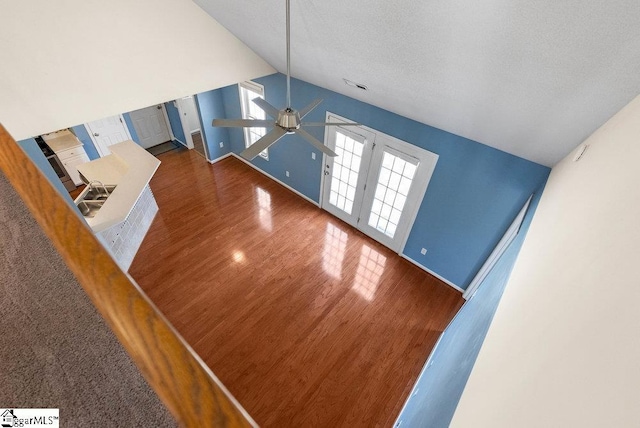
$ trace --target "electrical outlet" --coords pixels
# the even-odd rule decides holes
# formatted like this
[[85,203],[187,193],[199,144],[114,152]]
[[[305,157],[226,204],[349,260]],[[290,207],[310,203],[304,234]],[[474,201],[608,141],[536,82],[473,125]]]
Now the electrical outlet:
[[289,177],[290,175],[289,171],[285,171],[286,177]]
[[316,159],[316,155],[315,152],[312,152],[311,155],[312,160],[315,160]]
[[219,145],[220,148],[223,148],[224,147],[224,143],[222,142],[220,142]]
[[420,252],[421,252],[422,255],[426,255],[427,251],[427,250],[426,248],[422,248]]

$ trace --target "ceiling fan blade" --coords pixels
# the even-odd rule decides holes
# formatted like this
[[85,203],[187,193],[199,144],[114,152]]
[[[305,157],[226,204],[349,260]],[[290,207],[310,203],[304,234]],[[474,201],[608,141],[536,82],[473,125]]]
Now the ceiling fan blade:
[[362,124],[358,123],[353,123],[333,122],[305,122],[300,124],[302,125],[300,126],[359,126]]
[[212,125],[216,127],[273,127],[275,124],[273,120],[263,120],[241,119],[213,119]]
[[303,129],[299,128],[294,131],[298,134],[304,138],[315,147],[319,150],[331,157],[335,157],[338,155],[330,149],[310,134]]
[[273,129],[264,136],[257,141],[244,151],[239,155],[248,160],[251,160],[257,156],[263,151],[269,147],[285,135],[286,131],[282,128],[276,127]]
[[267,102],[263,98],[257,97],[252,100],[253,104],[254,103],[264,111],[270,116],[275,119],[277,119],[279,115],[279,110]]
[[324,100],[321,99],[317,99],[313,101],[308,105],[299,111],[299,114],[300,118],[303,118],[310,112],[318,105]]

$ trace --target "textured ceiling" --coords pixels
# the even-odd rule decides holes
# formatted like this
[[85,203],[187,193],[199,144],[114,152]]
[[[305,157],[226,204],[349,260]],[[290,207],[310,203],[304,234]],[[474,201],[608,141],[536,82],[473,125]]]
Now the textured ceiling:
[[[484,1],[458,0],[437,1],[413,0],[398,2],[386,0],[292,0],[292,75],[303,80],[542,164],[552,166],[640,92],[640,2],[636,0],[587,1],[577,0],[488,0]],[[286,72],[284,0],[246,1],[194,0],[206,11],[279,71]],[[345,85],[343,77],[369,87],[367,93]]]

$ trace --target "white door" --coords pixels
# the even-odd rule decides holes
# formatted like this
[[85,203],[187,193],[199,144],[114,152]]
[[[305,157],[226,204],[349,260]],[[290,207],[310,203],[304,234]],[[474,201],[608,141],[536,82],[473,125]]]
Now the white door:
[[[323,191],[323,208],[352,226],[357,227],[358,220],[362,203],[362,196],[366,183],[375,135],[356,129],[351,129],[334,126],[327,129],[329,147],[337,153],[337,157],[325,157],[325,181]],[[334,121],[336,118],[332,116],[330,120]]]
[[[193,95],[175,100],[175,104],[179,112],[183,130],[188,148],[193,149],[195,143],[192,136],[195,134],[201,135],[201,127],[200,120]],[[197,150],[206,157],[204,151]],[[195,148],[200,149],[200,146]]]
[[193,96],[189,96],[181,99],[182,106],[184,110],[183,114],[187,118],[187,122],[190,134],[201,130],[200,121],[198,115],[197,110]]
[[[326,144],[339,155],[335,158],[325,157],[325,165],[322,206],[328,211],[395,251],[399,252],[403,247],[420,205],[437,161],[438,155],[374,130],[363,127],[349,129],[337,127],[326,131]],[[327,121],[340,121],[342,118],[327,114]]]
[[85,124],[85,127],[90,135],[101,157],[110,154],[109,146],[127,140],[131,140],[131,136],[122,115],[118,115],[98,120]]
[[147,148],[167,142],[171,140],[170,134],[165,116],[164,106],[160,104],[137,110],[129,113],[142,147]]

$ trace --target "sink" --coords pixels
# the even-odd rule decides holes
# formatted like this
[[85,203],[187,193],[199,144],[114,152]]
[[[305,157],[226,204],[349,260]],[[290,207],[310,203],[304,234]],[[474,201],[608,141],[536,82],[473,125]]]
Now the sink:
[[82,200],[103,200],[107,199],[110,194],[116,189],[116,185],[107,185],[101,186],[89,187],[87,191],[82,193],[80,196]]
[[116,185],[104,185],[96,181],[97,185],[94,185],[94,182],[90,183],[84,191],[78,196],[74,202],[84,217],[93,218],[101,208],[104,203],[117,187]]
[[93,218],[97,213],[100,209],[104,203],[104,200],[81,200],[76,204],[78,207],[81,213],[84,217]]

